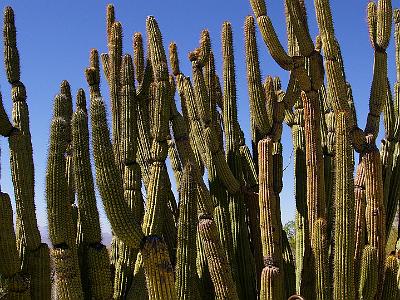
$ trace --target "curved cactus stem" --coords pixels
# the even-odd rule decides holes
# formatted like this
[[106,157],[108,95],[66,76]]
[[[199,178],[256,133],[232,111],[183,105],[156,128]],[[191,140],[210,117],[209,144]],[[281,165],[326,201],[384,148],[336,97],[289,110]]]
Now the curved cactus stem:
[[131,247],[138,249],[141,240],[143,236],[141,229],[124,199],[122,179],[114,160],[114,156],[108,130],[104,103],[101,98],[92,99],[90,108],[92,128],[92,141],[94,158],[96,170],[96,180],[104,206],[108,218],[114,233],[126,244]]
[[239,299],[236,290],[234,282],[231,275],[231,270],[219,240],[217,229],[213,220],[206,216],[199,219],[198,229],[204,249],[215,291],[215,299]]

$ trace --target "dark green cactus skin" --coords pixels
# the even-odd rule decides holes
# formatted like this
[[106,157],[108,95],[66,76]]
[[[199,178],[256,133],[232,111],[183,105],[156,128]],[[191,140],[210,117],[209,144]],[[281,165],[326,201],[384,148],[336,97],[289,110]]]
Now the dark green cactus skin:
[[390,151],[388,157],[392,159],[392,169],[386,167],[389,166],[390,160],[388,159],[386,164],[384,164],[386,169],[391,173],[389,188],[387,185],[388,180],[386,178],[384,188],[387,220],[386,218],[386,232],[389,232],[394,219],[395,209],[400,199],[399,195],[400,191],[399,184],[399,146],[398,139],[400,132],[400,122],[397,121],[399,117],[400,86],[400,10],[396,8],[393,12],[393,16],[395,28],[394,32],[396,60],[396,81],[394,85],[394,92],[393,103],[390,103],[390,99],[391,91],[389,86],[388,91],[388,97],[384,98],[386,99],[385,104],[388,103],[387,107],[392,108],[392,114],[387,114],[391,110],[384,109],[384,122],[387,118],[389,125],[393,126],[394,134],[394,141],[390,143],[394,152],[391,158]]
[[142,254],[139,252],[137,256],[136,262],[134,270],[134,275],[132,281],[132,283],[127,295],[126,299],[131,300],[145,300],[149,299],[148,292],[146,284],[146,279],[143,266],[142,258]]
[[378,272],[376,271],[379,266],[378,263],[378,252],[376,248],[367,244],[363,250],[361,261],[360,283],[359,286],[359,299],[367,300],[371,299],[375,299],[378,287]]
[[296,281],[295,268],[295,263],[294,258],[292,252],[292,250],[288,241],[287,235],[285,231],[282,231],[283,256],[283,263],[285,287],[285,297],[288,298],[293,295],[294,295],[296,291],[296,287],[295,285]]
[[[24,264],[24,253],[28,255],[29,251],[33,251],[38,250],[41,244],[40,234],[38,228],[35,214],[34,193],[34,172],[32,148],[29,121],[29,112],[26,100],[26,91],[24,86],[20,79],[20,67],[19,56],[16,41],[16,30],[15,26],[14,13],[11,7],[6,7],[4,14],[4,26],[3,31],[4,43],[5,65],[7,74],[7,78],[12,87],[12,97],[13,105],[12,114],[13,126],[19,130],[19,133],[9,138],[11,171],[14,188],[14,193],[16,198],[17,220],[19,227],[17,231],[17,238],[18,248]],[[35,270],[28,270],[29,273]]]
[[251,242],[252,254],[253,252],[256,271],[257,291],[260,291],[262,269],[264,268],[264,263],[262,249],[262,243],[260,225],[260,209],[258,201],[258,195],[254,193],[249,193],[245,195],[246,205],[248,209],[248,219]]
[[0,135],[5,136],[9,136],[10,134],[13,129],[13,127],[4,108],[2,99],[2,95],[0,91]]
[[262,272],[261,279],[261,284],[260,299],[271,300],[280,299],[284,299],[285,293],[282,287],[281,283],[283,279],[283,275],[281,271],[277,267],[273,266],[265,266]]
[[198,280],[200,297],[202,299],[215,299],[216,296],[215,291],[216,288],[213,281],[211,277],[209,265],[208,266],[206,251],[199,230],[197,230],[196,242],[197,246],[197,254],[196,263]]
[[175,270],[176,274],[175,286],[178,299],[195,299],[195,292],[197,288],[196,279],[196,233],[197,211],[196,194],[197,190],[195,181],[194,180],[194,174],[193,166],[187,163],[184,169],[180,191],[179,214],[177,251],[176,258],[177,262]]
[[398,275],[398,267],[399,269],[398,262],[396,256],[392,255],[390,255],[386,258],[385,265],[385,272],[383,288],[382,292],[381,299],[385,299],[392,300],[398,299],[399,292],[398,287],[397,277]]
[[[224,86],[223,93],[223,114],[227,161],[228,165],[236,179],[242,184],[244,180],[240,154],[239,149],[239,126],[237,118],[236,89],[234,64],[233,45],[232,31],[230,23],[224,22],[222,30],[223,68]],[[237,291],[240,298],[249,298],[251,299],[255,297],[255,269],[254,258],[250,250],[249,235],[245,219],[246,213],[246,209],[243,194],[239,193],[234,194],[228,192],[229,210],[231,225],[233,248],[233,264],[237,269],[233,268],[233,275],[236,282]]]
[[3,243],[0,243],[0,289],[4,295],[0,295],[6,299],[30,299],[30,282],[28,278],[25,278],[19,273],[20,269],[20,261],[16,245],[16,239],[13,226],[13,214],[10,199],[7,193],[0,193],[0,239]]

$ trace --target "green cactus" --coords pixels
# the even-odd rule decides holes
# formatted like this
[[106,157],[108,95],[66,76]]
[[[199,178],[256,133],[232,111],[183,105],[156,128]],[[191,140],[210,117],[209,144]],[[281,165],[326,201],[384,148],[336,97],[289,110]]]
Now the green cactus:
[[110,269],[108,263],[109,259],[108,254],[105,248],[101,243],[101,233],[99,216],[96,204],[96,200],[89,151],[89,139],[88,118],[86,114],[86,103],[82,103],[84,98],[84,91],[79,90],[77,100],[77,111],[74,112],[71,123],[73,151],[73,166],[76,192],[79,208],[78,241],[80,257],[80,262],[81,278],[84,289],[85,297],[95,297],[101,299],[105,299],[110,296],[110,291],[112,290]]
[[[112,123],[111,140],[106,117],[106,107],[101,97],[99,57],[97,50],[90,50],[90,65],[85,71],[90,93],[90,115],[87,110],[85,92],[79,89],[74,114],[70,85],[64,80],[54,102],[46,176],[46,195],[49,227],[55,271],[54,291],[59,299],[287,299],[398,299],[398,264],[393,254],[386,258],[385,245],[399,199],[400,133],[400,73],[399,10],[392,11],[391,0],[370,1],[367,6],[367,20],[370,39],[374,54],[374,67],[367,122],[364,131],[358,127],[351,86],[346,80],[345,66],[334,28],[329,0],[314,0],[319,35],[314,43],[311,37],[304,0],[285,0],[285,7],[288,48],[287,52],[279,40],[263,0],[250,0],[255,16],[245,19],[245,48],[253,153],[248,148],[238,118],[232,30],[230,23],[225,21],[222,30],[222,82],[217,75],[210,31],[202,30],[198,47],[189,53],[192,69],[191,79],[181,72],[176,43],[169,46],[170,74],[160,29],[154,17],[147,18],[147,57],[141,32],[133,35],[133,57],[122,54],[122,24],[116,20],[113,5],[108,5],[106,22],[108,53],[101,55],[104,73],[110,89]],[[10,121],[0,100],[0,134],[8,138],[16,207],[16,229],[14,233],[10,200],[7,194],[0,192],[0,299],[50,299],[49,247],[41,242],[35,215],[33,159],[26,91],[21,79],[13,10],[7,6],[4,21],[4,53],[7,77],[12,89],[13,113]],[[284,172],[281,140],[284,122],[291,128],[294,160],[296,215],[296,249],[291,249],[281,223],[280,199]],[[271,56],[284,69],[290,72],[287,88],[283,90],[280,78],[268,76],[262,84],[256,37],[255,18]],[[102,243],[89,150],[89,114],[97,185],[113,234],[111,257]],[[388,78],[388,49],[393,21],[395,26],[396,76],[393,96]],[[167,169],[168,156],[172,165],[180,199],[178,208]],[[379,152],[376,146],[381,112],[385,131]],[[354,178],[354,150],[361,155]],[[176,108],[175,92],[180,96],[181,112]],[[204,181],[205,169],[208,176],[208,187]]]
[[0,245],[0,272],[1,276],[0,281],[0,286],[7,299],[30,299],[30,281],[20,273],[20,261],[16,246],[16,239],[13,226],[13,215],[10,198],[7,193],[0,193],[0,221],[0,238],[2,242]]
[[124,199],[122,179],[114,160],[114,156],[108,130],[104,103],[101,98],[92,99],[90,107],[92,128],[92,141],[96,172],[96,180],[103,202],[106,213],[114,232],[124,243],[132,248],[138,249],[142,238],[143,234],[138,224]]
[[156,236],[148,236],[144,239],[141,251],[143,259],[143,264],[146,276],[146,281],[150,300],[163,299],[169,300],[172,299],[177,299],[174,282],[173,268],[170,262],[167,248],[165,242],[160,238]]
[[397,259],[394,255],[390,255],[386,258],[385,265],[385,270],[384,283],[381,298],[384,299],[393,300],[398,299],[398,295],[399,295],[397,279],[398,269],[398,263]]
[[199,219],[198,229],[205,253],[212,280],[214,285],[215,293],[215,299],[239,299],[237,293],[235,285],[231,275],[231,270],[219,240],[216,226],[213,220],[206,216],[204,216]]
[[336,113],[336,143],[335,147],[336,159],[335,186],[335,243],[333,283],[333,293],[335,299],[355,299],[354,274],[354,217],[354,183],[352,178],[354,170],[352,156],[353,149],[350,146],[350,136],[347,128],[346,120],[347,116],[343,113]]
[[178,236],[176,260],[177,260],[176,269],[176,275],[175,286],[178,299],[194,299],[196,294],[195,292],[197,288],[196,281],[196,223],[197,219],[196,200],[196,184],[194,180],[193,167],[191,164],[186,164],[183,174],[182,181],[180,188],[179,218],[178,231]]
[[359,298],[364,300],[375,299],[376,294],[378,289],[378,274],[377,269],[379,265],[378,262],[378,253],[377,248],[372,246],[368,245],[364,247],[361,260],[360,269],[361,267],[360,277],[359,294]]
[[330,299],[331,295],[330,287],[325,282],[329,282],[330,276],[328,268],[325,267],[328,266],[328,243],[326,233],[327,222],[323,219],[319,219],[315,222],[314,226],[312,242],[314,244],[315,262],[317,272],[316,277],[321,279],[316,281],[315,291],[316,295],[316,299]]

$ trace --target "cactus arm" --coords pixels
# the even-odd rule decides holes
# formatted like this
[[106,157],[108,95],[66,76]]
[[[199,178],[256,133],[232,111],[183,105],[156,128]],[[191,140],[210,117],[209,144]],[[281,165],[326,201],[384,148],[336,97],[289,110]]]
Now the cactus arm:
[[231,270],[219,240],[216,226],[213,220],[206,216],[199,219],[198,229],[207,260],[208,265],[215,290],[215,299],[239,299],[236,290],[234,282],[231,275]]
[[370,300],[375,299],[378,287],[378,274],[377,270],[379,266],[378,259],[378,252],[376,248],[370,245],[365,246],[362,254],[361,263],[360,267],[361,267],[360,277],[359,294],[360,299],[366,300]]
[[[15,26],[14,13],[11,7],[6,7],[4,14],[4,28],[3,32],[4,40],[5,68],[6,67],[7,78],[12,87],[11,91],[12,95],[13,107],[12,112],[13,126],[19,130],[17,132],[14,128],[8,129],[11,173],[13,181],[17,212],[17,234],[18,248],[22,261],[21,270],[31,276],[30,285],[30,294],[33,299],[38,299],[49,298],[50,294],[50,280],[49,251],[47,245],[41,243],[41,239],[37,224],[35,213],[34,192],[34,174],[33,155],[29,123],[29,112],[26,100],[26,91],[22,82],[20,82],[20,68],[19,55],[16,43],[16,30]],[[3,108],[1,110],[2,128],[9,128],[10,124]],[[16,277],[16,282],[21,282]]]
[[67,184],[65,174],[65,159],[64,155],[66,148],[65,131],[66,133],[66,123],[61,117],[55,117],[52,122],[50,133],[50,144],[48,158],[46,180],[46,195],[50,236],[53,245],[57,246],[60,245],[65,245],[68,247],[73,247],[76,238],[72,236],[71,217],[71,208],[67,200]]
[[[293,61],[291,57],[287,55],[280,42],[275,31],[270,18],[266,15],[262,15],[258,16],[256,13],[257,22],[260,28],[261,33],[264,41],[267,46],[270,53],[273,58],[280,66],[282,68],[286,70],[291,70],[293,67]],[[260,0],[256,2],[260,2],[264,0]]]
[[13,127],[4,108],[2,98],[1,91],[0,94],[0,135],[5,136],[9,136],[13,129]]
[[136,77],[138,83],[140,84],[143,82],[145,69],[145,61],[144,56],[143,41],[142,34],[139,32],[135,32],[133,38],[134,61]]
[[[270,131],[271,121],[268,117],[265,104],[266,102],[261,80],[261,76],[260,72],[257,46],[255,33],[254,18],[250,16],[247,16],[245,23],[246,58],[247,74],[249,100],[250,104],[250,112],[253,120],[254,126],[252,129],[253,136],[259,131],[260,136],[264,136]],[[257,145],[258,141],[252,141]]]
[[395,255],[390,255],[386,258],[385,263],[385,274],[381,299],[393,300],[398,299],[399,292],[398,287],[397,279],[398,269],[398,263],[397,259]]
[[177,252],[176,257],[177,261],[176,270],[176,276],[175,285],[178,299],[193,299],[195,295],[196,285],[195,279],[196,261],[196,224],[197,220],[196,193],[197,192],[193,165],[187,164],[186,165],[183,172],[180,188],[180,195],[179,214]]
[[14,232],[13,219],[13,213],[9,196],[5,193],[1,192],[0,195],[0,241],[1,239],[0,248],[0,290],[2,290],[2,296],[6,299],[22,299],[27,300],[31,299],[30,294],[30,283],[29,279],[20,273],[20,261],[18,252],[16,246],[16,237]]
[[[99,215],[97,210],[92,171],[91,166],[89,150],[89,137],[88,120],[85,103],[77,104],[77,111],[74,112],[71,123],[72,130],[73,156],[75,184],[79,209],[79,229],[78,242],[81,246],[80,251],[83,251],[83,267],[81,264],[81,278],[85,295],[98,298],[111,297],[112,284],[110,279],[109,258],[105,247],[101,243],[101,233]],[[82,89],[78,93],[77,102],[84,97],[84,93]]]
[[121,142],[121,131],[122,129],[120,111],[121,113],[121,100],[119,94],[121,86],[121,78],[120,73],[122,62],[122,26],[120,22],[115,22],[112,26],[110,39],[109,44],[109,75],[108,82],[110,90],[110,94],[112,115],[112,131],[114,152],[117,164],[121,169],[122,159],[121,154],[118,148]]
[[8,194],[1,192],[0,197],[1,200],[0,205],[0,216],[1,214],[0,223],[0,234],[2,243],[0,243],[0,257],[1,261],[0,268],[0,274],[6,278],[12,277],[19,271],[20,267],[19,255],[16,246],[16,238],[13,225],[13,215],[10,198],[9,198]]
[[[379,153],[375,146],[372,145],[371,149],[364,154],[363,158],[365,165],[365,175],[366,197],[366,224],[368,244],[376,248],[378,253],[378,264],[383,265],[384,263],[385,243],[386,239],[385,230],[385,217],[383,193],[382,170],[382,165]],[[383,283],[383,270],[378,272],[379,273],[378,282]]]
[[[349,106],[347,100],[345,79],[342,73],[341,63],[336,59],[340,50],[339,45],[336,41],[332,18],[329,0],[315,0],[314,3],[316,11],[317,19],[325,60],[325,68],[327,77],[328,87],[331,96],[332,106],[335,112],[342,111],[349,111]],[[350,114],[348,124],[351,128],[355,125],[355,121]]]
[[137,249],[143,236],[143,234],[133,215],[124,199],[122,179],[115,163],[111,143],[109,139],[109,131],[107,125],[106,115],[104,101],[100,98],[92,99],[90,108],[92,128],[92,140],[93,150],[96,172],[96,180],[108,219],[109,219],[114,233],[126,244],[131,247]]
[[[16,30],[15,26],[14,13],[11,7],[6,7],[4,14],[3,38],[4,42],[4,60],[8,80],[12,87],[11,91],[13,104],[12,113],[13,126],[17,128],[20,132],[12,138],[9,138],[11,171],[14,188],[14,193],[16,198],[17,218],[17,222],[21,229],[17,231],[17,241],[23,249],[34,250],[38,249],[41,243],[41,239],[37,224],[35,213],[34,194],[34,170],[31,137],[29,123],[29,112],[26,100],[26,91],[24,86],[20,79],[20,64],[16,38]],[[18,236],[20,232],[23,236]]]
[[74,165],[74,175],[76,182],[76,186],[77,196],[80,213],[80,234],[81,242],[88,244],[96,244],[101,242],[101,234],[99,216],[97,209],[95,193],[89,153],[89,134],[87,116],[83,110],[79,109],[74,114],[72,120],[72,128],[74,151],[73,159]]
[[[206,147],[208,147],[211,154],[211,158],[216,168],[218,176],[220,177],[228,191],[234,194],[239,188],[239,184],[229,168],[224,157],[223,150],[218,146],[218,142],[215,138],[212,139],[210,144],[205,144]],[[183,83],[184,85],[185,97],[188,103],[194,103],[194,99],[193,90],[189,79],[185,78]],[[210,129],[211,134],[214,132]],[[190,111],[188,115],[191,115]],[[200,136],[197,133],[196,136]]]
[[[243,170],[239,148],[241,143],[240,138],[240,127],[238,123],[237,114],[236,84],[235,73],[233,43],[233,38],[231,24],[228,22],[224,22],[222,28],[222,43],[223,65],[223,89],[222,110],[226,149],[226,160],[230,169],[240,185],[244,185]],[[233,247],[233,265],[237,265],[237,275],[235,269],[233,275],[236,281],[237,291],[240,297],[254,298],[255,282],[255,270],[254,259],[250,249],[246,219],[246,208],[243,196],[243,193],[234,193],[228,192],[229,212],[231,223],[231,227]],[[243,264],[243,256],[249,259]]]
[[51,253],[54,260],[57,278],[56,283],[57,296],[61,299],[80,299],[82,296],[82,288],[78,263],[72,219],[72,212],[70,203],[68,202],[67,195],[68,188],[65,174],[66,168],[65,156],[66,146],[66,132],[67,124],[61,117],[55,116],[52,122],[50,132],[50,144],[48,158],[46,180],[46,195],[50,236],[53,247]]
[[170,159],[171,163],[171,165],[175,179],[175,180],[177,187],[180,187],[183,169],[182,171],[182,164],[180,160],[178,150],[177,150],[175,142],[173,140],[169,140],[168,143],[168,155]]
[[285,2],[288,13],[290,17],[291,23],[293,27],[300,53],[306,57],[310,57],[314,51],[314,44],[312,40],[308,29],[307,22],[305,18],[305,14],[299,0],[286,0]]
[[323,168],[322,165],[322,155],[320,131],[320,120],[318,96],[315,92],[307,93],[302,92],[302,97],[304,109],[305,129],[306,148],[307,172],[307,203],[309,212],[307,216],[311,227],[315,220],[320,217],[325,217],[326,213],[325,200]]
[[[365,210],[366,206],[365,183],[365,171],[364,162],[361,160],[357,167],[356,171],[356,175],[354,183],[355,205],[355,253],[354,258],[355,268],[355,279],[356,287],[358,287],[360,278],[361,266],[361,259],[365,245],[366,237],[366,229]],[[357,294],[359,291],[357,288]]]
[[313,250],[315,254],[316,275],[314,276],[319,279],[316,282],[316,299],[320,300],[327,299],[331,299],[330,285],[326,283],[330,280],[329,272],[327,267],[329,263],[328,258],[328,243],[326,233],[327,222],[323,219],[318,218],[314,223],[314,229],[312,233],[312,243],[314,248]]
[[264,295],[264,299],[272,299],[265,296],[270,293],[267,283],[272,279],[267,276],[270,272],[272,268],[276,268],[276,270],[280,275],[274,279],[278,299],[283,299],[283,278],[283,271],[280,230],[279,230],[277,209],[279,209],[276,205],[276,195],[273,189],[273,159],[272,155],[273,147],[273,142],[271,138],[267,138],[260,141],[258,145],[259,160],[259,195],[260,217],[260,224],[262,241],[262,245],[264,261],[264,268],[262,272],[261,283],[261,289],[260,296]]
[[354,170],[353,164],[351,142],[350,135],[347,129],[346,118],[347,116],[343,113],[336,113],[336,147],[335,151],[336,155],[335,192],[335,244],[333,283],[334,289],[333,293],[335,299],[355,299],[354,272],[354,205],[355,207],[353,174]]

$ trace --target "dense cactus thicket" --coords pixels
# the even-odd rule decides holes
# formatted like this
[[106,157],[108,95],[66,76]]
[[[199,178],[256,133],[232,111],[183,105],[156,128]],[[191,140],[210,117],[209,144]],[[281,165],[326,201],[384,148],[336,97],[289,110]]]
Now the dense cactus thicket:
[[[272,300],[295,299],[400,299],[400,278],[399,263],[394,252],[387,257],[386,246],[400,199],[400,11],[393,8],[390,0],[370,1],[366,7],[370,41],[374,51],[373,73],[367,122],[363,130],[357,121],[350,83],[346,81],[345,67],[334,29],[329,0],[314,0],[319,33],[314,42],[310,35],[304,0],[285,0],[288,47],[287,52],[279,40],[263,0],[249,0],[255,14],[244,19],[245,54],[250,110],[252,149],[248,148],[238,119],[232,26],[229,22],[222,23],[222,79],[217,74],[213,57],[221,51],[212,49],[208,30],[201,31],[199,46],[188,54],[193,74],[183,74],[179,66],[178,46],[172,42],[166,54],[159,25],[153,16],[146,19],[146,42],[139,32],[133,36],[133,55],[123,54],[122,25],[116,18],[113,5],[108,5],[106,23],[108,52],[100,55],[92,48],[85,74],[89,90],[88,105],[83,88],[77,91],[75,110],[69,82],[63,81],[54,100],[46,174],[46,198],[51,245],[42,244],[35,215],[34,196],[34,172],[26,91],[21,79],[13,10],[7,6],[4,15],[4,56],[7,78],[12,87],[13,112],[10,121],[0,100],[0,134],[8,138],[16,206],[16,231],[14,227],[10,196],[0,192],[0,299],[7,299],[196,299],[253,299]],[[283,186],[282,130],[285,122],[291,128],[293,141],[296,209],[295,248],[291,247],[281,222],[280,196]],[[256,32],[257,26],[272,57],[280,67],[289,72],[289,81],[285,91],[279,78],[261,78]],[[111,252],[102,243],[99,215],[96,205],[95,183],[113,232]],[[397,80],[392,91],[388,76],[387,50],[394,24]],[[106,78],[110,90],[111,130],[107,126],[107,106],[100,89],[100,75]],[[180,199],[175,199],[166,163],[169,157]],[[385,137],[377,147],[377,138],[382,114]],[[55,277],[50,281],[50,260],[54,263]]]

